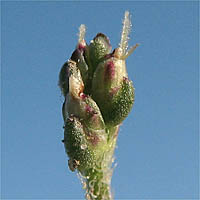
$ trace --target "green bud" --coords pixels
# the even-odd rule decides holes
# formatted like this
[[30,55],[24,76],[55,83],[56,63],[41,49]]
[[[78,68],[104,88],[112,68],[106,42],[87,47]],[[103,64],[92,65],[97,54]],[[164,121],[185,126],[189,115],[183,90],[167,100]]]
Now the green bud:
[[110,53],[111,49],[111,46],[109,40],[104,34],[100,33],[98,33],[95,38],[91,41],[89,46],[86,47],[86,54],[85,52],[86,59],[90,66],[91,70],[92,71],[94,72],[98,64],[104,57],[105,56]]
[[131,110],[134,102],[134,88],[132,82],[126,78],[124,78],[120,87],[118,88],[114,88],[112,89],[107,97],[108,99],[108,103],[106,103],[106,104],[97,100],[97,103],[101,104],[101,108],[102,114],[104,118],[105,122],[108,126],[115,126],[121,124],[123,120],[127,117]]
[[86,168],[90,168],[93,164],[94,160],[94,155],[93,151],[90,150],[88,142],[86,139],[86,135],[83,129],[83,126],[79,120],[75,117],[71,117],[67,119],[65,127],[64,138],[64,143],[66,152],[68,155],[70,159],[69,160],[69,168],[73,171],[77,168],[81,171]]
[[124,77],[127,77],[126,67],[125,62],[125,60],[117,59],[119,58],[114,57],[114,55],[110,55],[110,57],[105,60],[98,65],[96,70],[94,74],[92,85],[92,96],[95,97],[98,93],[98,96],[103,95],[102,98],[106,92],[106,96],[107,94],[111,88],[119,87],[120,86],[122,82]]
[[84,94],[83,92],[84,88],[84,84],[81,77],[80,71],[77,67],[75,62],[73,61],[69,61],[68,63],[70,75],[69,73],[69,93],[66,97],[66,102],[64,108],[64,113],[68,113],[64,116],[68,116],[73,115],[81,119],[85,125],[87,127],[91,129],[98,130],[104,129],[105,127],[103,118],[99,109],[99,108],[94,100],[89,96]]
[[92,96],[98,105],[101,111],[106,124],[110,126],[115,126],[121,123],[127,116],[131,109],[133,104],[134,98],[134,91],[132,83],[128,80],[127,76],[125,60],[117,57],[118,55],[119,47],[109,57],[98,65],[96,70],[94,74],[92,85]]

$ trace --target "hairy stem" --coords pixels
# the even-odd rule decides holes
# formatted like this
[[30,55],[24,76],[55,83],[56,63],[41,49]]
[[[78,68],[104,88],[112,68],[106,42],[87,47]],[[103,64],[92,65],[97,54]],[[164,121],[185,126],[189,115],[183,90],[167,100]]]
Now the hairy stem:
[[92,170],[88,171],[89,179],[87,179],[86,183],[87,187],[87,191],[86,198],[89,200],[101,200],[105,199],[106,200],[110,200],[112,199],[111,192],[111,188],[110,183],[111,175],[108,174],[101,171],[100,169],[98,170],[90,169]]
[[116,144],[117,137],[119,126],[117,126],[113,128],[107,129],[107,134],[108,132],[109,136],[107,143],[106,149],[102,154],[102,158],[97,161],[95,165],[95,167],[88,169],[85,173],[86,193],[86,199],[89,200],[112,200],[113,198],[111,191],[111,182],[113,169],[112,166],[113,161],[114,163],[114,158],[113,156]]

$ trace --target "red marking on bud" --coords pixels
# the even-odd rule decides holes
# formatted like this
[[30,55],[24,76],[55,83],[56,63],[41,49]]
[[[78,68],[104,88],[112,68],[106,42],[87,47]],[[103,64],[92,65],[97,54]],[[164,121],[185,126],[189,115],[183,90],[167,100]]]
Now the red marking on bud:
[[110,62],[106,63],[105,72],[105,78],[108,79],[113,79],[115,74],[115,66],[113,62],[114,61],[108,61]]
[[93,133],[94,132],[89,132],[87,135],[89,136],[87,138],[92,145],[95,146],[100,142],[100,139],[97,134]]
[[95,114],[93,110],[93,115],[92,118],[93,122],[97,122],[97,118],[98,120],[97,115],[97,114],[96,112]]
[[128,82],[128,78],[127,77],[123,77],[123,81],[126,82]]
[[121,87],[114,87],[116,88],[112,88],[110,92],[110,94],[112,97],[117,93],[120,88]]
[[88,97],[86,94],[82,93],[80,93],[80,98],[83,100]]
[[80,96],[83,92],[84,88],[84,86],[85,85],[81,84],[79,90],[80,88],[79,92],[78,96],[79,94],[79,98]]
[[93,109],[88,105],[86,105],[85,109],[87,113],[92,113],[93,111]]
[[92,119],[97,113],[91,106],[87,105],[86,105],[85,110],[89,115],[92,115]]
[[85,47],[85,45],[81,43],[78,44],[78,48],[80,51],[84,51]]
[[96,114],[98,113],[93,113],[92,117],[91,118],[92,123],[97,125],[98,127],[99,121],[100,123],[99,116]]

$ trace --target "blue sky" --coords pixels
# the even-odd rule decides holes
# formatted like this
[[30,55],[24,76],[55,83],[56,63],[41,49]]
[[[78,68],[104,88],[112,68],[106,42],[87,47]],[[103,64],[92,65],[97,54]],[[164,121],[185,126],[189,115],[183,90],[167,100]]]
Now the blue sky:
[[125,10],[129,10],[132,16],[133,28],[130,37],[129,45],[141,44],[127,60],[127,68],[130,78],[134,83],[136,95],[135,104],[130,114],[121,127],[119,134],[117,149],[115,153],[117,166],[114,172],[112,182],[113,191],[116,199],[193,199],[198,197],[199,158],[198,113],[199,109],[198,100],[199,57],[198,18],[198,2],[163,1],[119,2],[71,2],[53,1],[35,2],[3,1],[1,5],[1,81],[2,95],[1,99],[2,111],[1,143],[2,199],[29,199],[50,199],[83,199],[84,193],[77,175],[69,170],[67,164],[67,157],[62,143],[63,135],[63,122],[61,111],[63,99],[57,84],[59,71],[62,65],[71,55],[77,42],[77,33],[80,24],[86,24],[87,28],[86,39],[88,43],[98,32],[105,33],[110,39],[113,48],[117,47],[120,40],[122,21]]

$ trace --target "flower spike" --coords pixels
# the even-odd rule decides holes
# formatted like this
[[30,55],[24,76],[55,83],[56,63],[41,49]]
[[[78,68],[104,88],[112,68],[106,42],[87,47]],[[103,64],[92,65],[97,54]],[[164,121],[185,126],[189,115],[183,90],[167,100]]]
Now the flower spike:
[[69,158],[68,163],[70,171],[77,171],[81,177],[86,191],[86,200],[113,200],[111,189],[111,185],[113,157],[120,125],[130,112],[134,102],[134,89],[132,81],[128,77],[125,60],[136,48],[138,44],[132,47],[128,51],[128,43],[131,26],[130,14],[127,10],[124,17],[122,32],[119,47],[111,51],[112,48],[108,37],[102,33],[98,33],[91,41],[88,46],[85,41],[86,26],[83,24],[80,25],[78,37],[78,43],[69,60],[62,66],[59,76],[59,86],[65,99],[62,107],[62,111],[64,122],[64,144],[65,150]]

